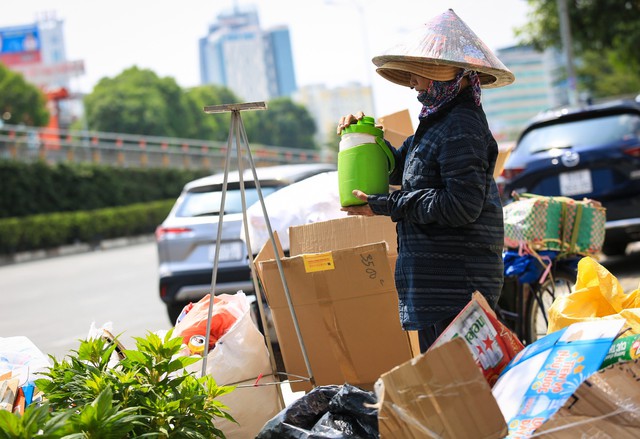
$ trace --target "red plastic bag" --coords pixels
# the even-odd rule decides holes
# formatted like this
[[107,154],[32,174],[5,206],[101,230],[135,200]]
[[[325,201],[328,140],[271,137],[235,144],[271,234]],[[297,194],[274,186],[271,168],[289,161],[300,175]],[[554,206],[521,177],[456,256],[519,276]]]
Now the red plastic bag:
[[[183,336],[184,344],[188,344],[191,337],[196,335],[205,336],[208,316],[210,298],[210,294],[208,294],[195,304],[191,303],[185,307],[186,314],[177,322],[173,334]],[[233,325],[237,319],[235,315],[229,310],[229,306],[235,305],[224,299],[219,296],[214,296],[211,321],[209,347],[210,350],[215,344]]]

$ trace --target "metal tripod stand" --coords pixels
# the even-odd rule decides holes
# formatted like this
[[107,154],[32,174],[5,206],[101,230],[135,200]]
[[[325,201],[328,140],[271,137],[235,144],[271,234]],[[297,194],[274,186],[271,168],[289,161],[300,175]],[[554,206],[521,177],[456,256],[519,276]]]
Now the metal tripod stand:
[[[241,116],[241,111],[260,110],[267,110],[266,102],[252,102],[250,103],[227,104],[204,107],[204,112],[209,114],[231,112],[231,119],[226,154],[220,212],[224,212],[230,162],[234,142],[236,149],[246,246],[249,257],[253,284],[270,359],[271,367],[274,377],[279,377],[265,315],[265,310],[254,264],[248,228],[247,209],[245,194],[242,144],[253,176],[253,180],[255,184],[274,254],[278,255],[277,246],[268,216],[255,166],[246,133]],[[280,258],[276,257],[276,261],[285,294],[291,314],[310,382],[315,386],[314,378],[311,369],[306,349],[303,341]],[[221,241],[223,219],[224,215],[220,215],[218,225],[211,285],[211,297],[215,289],[219,260],[219,252]],[[209,300],[208,319],[207,317],[205,348],[202,367],[202,377],[206,374],[207,359],[214,300]],[[284,406],[281,388],[278,384],[278,393],[282,407]]]

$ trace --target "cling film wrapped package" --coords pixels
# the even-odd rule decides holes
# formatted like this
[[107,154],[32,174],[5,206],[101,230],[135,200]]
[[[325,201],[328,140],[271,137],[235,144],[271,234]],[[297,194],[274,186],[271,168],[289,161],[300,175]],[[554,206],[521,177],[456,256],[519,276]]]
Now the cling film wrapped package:
[[577,201],[566,197],[549,197],[530,194],[520,194],[517,200],[504,206],[505,247],[517,248],[524,244],[528,245],[532,250],[549,250],[587,255],[595,254],[602,250],[605,234],[606,211],[599,203],[592,200]]
[[600,368],[604,368],[617,363],[640,359],[640,334],[617,338],[612,344],[610,349],[603,362]]

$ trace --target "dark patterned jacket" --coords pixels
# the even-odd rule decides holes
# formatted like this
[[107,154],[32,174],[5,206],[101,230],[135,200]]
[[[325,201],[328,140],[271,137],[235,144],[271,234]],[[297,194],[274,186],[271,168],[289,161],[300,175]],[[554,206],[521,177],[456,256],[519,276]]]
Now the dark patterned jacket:
[[498,153],[497,143],[490,132],[483,109],[475,104],[470,86],[436,113],[421,121],[414,135],[408,138],[398,150],[393,149],[397,165],[390,177],[390,185],[401,185],[401,189],[388,194],[370,195],[368,201],[374,213],[389,216],[397,223],[398,253],[395,276],[399,299],[400,319],[405,330],[419,330],[438,321],[457,315],[469,301],[474,291],[481,291],[492,306],[496,305],[503,283],[503,211],[493,173]]

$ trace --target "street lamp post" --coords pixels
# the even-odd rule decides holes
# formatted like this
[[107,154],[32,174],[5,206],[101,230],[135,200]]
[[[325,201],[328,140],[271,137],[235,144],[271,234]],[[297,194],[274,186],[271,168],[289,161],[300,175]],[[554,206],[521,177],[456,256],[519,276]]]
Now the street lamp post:
[[558,11],[560,22],[560,28],[563,51],[566,65],[569,104],[575,105],[579,102],[577,98],[576,79],[574,65],[571,34],[570,25],[566,0],[557,0]]

